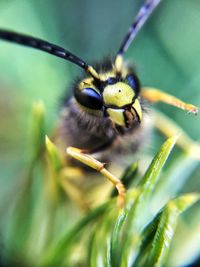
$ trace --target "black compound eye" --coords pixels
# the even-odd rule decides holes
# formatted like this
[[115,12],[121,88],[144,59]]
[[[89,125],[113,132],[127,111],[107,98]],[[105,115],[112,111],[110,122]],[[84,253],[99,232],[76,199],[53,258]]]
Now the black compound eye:
[[93,109],[98,110],[102,109],[103,103],[102,96],[92,88],[85,88],[81,90],[76,90],[75,95],[76,100],[82,105],[88,108],[89,108]]
[[135,76],[130,74],[128,75],[127,75],[126,79],[128,83],[134,90],[136,94],[138,94],[140,90],[140,84],[138,78]]
[[113,77],[109,77],[106,82],[107,82],[108,85],[112,85],[116,83],[117,83],[117,79]]

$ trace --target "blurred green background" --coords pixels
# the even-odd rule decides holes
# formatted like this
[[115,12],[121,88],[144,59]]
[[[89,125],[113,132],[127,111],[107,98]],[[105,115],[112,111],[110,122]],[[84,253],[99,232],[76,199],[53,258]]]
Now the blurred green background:
[[[23,169],[29,157],[30,128],[32,103],[40,99],[45,102],[48,135],[50,135],[59,115],[61,98],[66,94],[70,94],[70,82],[82,71],[76,66],[63,60],[38,51],[0,41],[0,195],[4,198],[9,190],[15,185],[14,181],[23,173]],[[81,57],[89,63],[96,61],[108,55],[114,55],[118,48],[139,7],[142,5],[143,1],[137,0],[127,0],[123,1],[115,0],[92,0],[76,0],[72,1],[66,0],[49,1],[33,0],[0,0],[0,27],[32,35],[49,41],[62,46]],[[163,0],[151,18],[138,35],[126,54],[126,58],[135,65],[142,84],[159,88],[199,107],[200,98],[200,0]],[[200,116],[194,116],[163,104],[155,105],[174,120],[195,140],[199,140],[200,128]],[[199,185],[196,178],[199,178],[199,169],[197,169],[192,180],[187,183],[187,188],[197,189]],[[157,147],[153,147],[151,151],[156,152]]]

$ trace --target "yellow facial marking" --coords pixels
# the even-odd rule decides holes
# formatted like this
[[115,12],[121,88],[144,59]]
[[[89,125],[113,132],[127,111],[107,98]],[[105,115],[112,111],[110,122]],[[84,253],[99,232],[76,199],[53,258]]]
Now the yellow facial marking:
[[142,111],[140,103],[138,99],[135,99],[135,101],[132,106],[135,110],[139,118],[140,123],[142,120]]
[[93,78],[89,77],[90,78],[86,78],[82,80],[79,84],[79,86],[80,90],[81,90],[87,87],[91,87],[94,88],[93,82]]
[[118,108],[119,108],[125,105],[131,104],[132,101],[135,94],[133,90],[130,86],[125,83],[121,82],[117,82],[117,83],[112,85],[108,85],[104,88],[103,95],[103,99],[105,104],[108,105],[112,105]]
[[112,121],[117,124],[121,126],[125,126],[124,116],[123,114],[124,110],[122,109],[115,109],[109,108],[108,107],[107,112],[109,115]]

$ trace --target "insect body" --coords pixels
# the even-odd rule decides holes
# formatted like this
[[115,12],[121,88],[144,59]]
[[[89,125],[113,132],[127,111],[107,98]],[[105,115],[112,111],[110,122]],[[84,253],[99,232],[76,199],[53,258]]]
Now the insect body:
[[161,101],[194,113],[197,113],[197,108],[191,104],[187,104],[176,98],[153,88],[142,88],[139,80],[133,68],[124,62],[123,56],[131,43],[147,19],[155,8],[159,4],[160,0],[147,0],[140,10],[124,39],[114,59],[107,60],[93,67],[88,64],[84,61],[63,48],[40,39],[20,34],[5,30],[0,30],[0,38],[12,42],[35,48],[65,59],[77,65],[85,70],[85,76],[80,78],[74,86],[74,95],[64,107],[62,113],[56,141],[61,148],[67,149],[67,153],[74,158],[91,167],[99,171],[109,179],[118,189],[120,206],[124,204],[125,189],[121,181],[104,168],[104,164],[92,157],[91,154],[97,151],[100,160],[109,161],[111,153],[117,154],[121,151],[136,151],[140,145],[141,139],[141,134],[144,134],[146,130],[146,121],[147,115],[143,104],[145,100],[152,102]]

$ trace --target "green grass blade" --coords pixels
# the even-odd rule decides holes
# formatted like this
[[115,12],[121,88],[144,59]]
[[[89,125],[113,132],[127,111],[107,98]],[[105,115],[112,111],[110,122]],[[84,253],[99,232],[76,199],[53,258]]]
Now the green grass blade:
[[108,258],[110,259],[111,266],[116,266],[119,264],[121,256],[121,246],[119,245],[121,240],[122,228],[126,219],[127,215],[126,211],[122,210],[122,211],[119,215],[115,223],[113,230],[111,234],[111,245],[110,243],[108,254],[109,254]]
[[173,136],[165,141],[163,145],[161,147],[159,151],[156,155],[152,161],[145,174],[142,180],[140,185],[142,191],[140,197],[143,197],[148,196],[152,193],[154,188],[158,181],[160,173],[164,165],[167,160],[169,155],[175,144],[177,140],[178,136]]
[[51,166],[54,171],[54,172],[58,173],[61,169],[63,166],[63,162],[62,164],[61,158],[59,154],[59,152],[57,148],[51,141],[48,137],[47,135],[45,139],[46,144],[46,148],[48,157],[49,157],[50,163]]
[[60,172],[63,166],[63,164],[60,157],[58,149],[56,147],[46,135],[46,140],[45,138],[46,143],[46,147],[48,163],[46,167],[46,178],[45,185],[44,183],[46,193],[48,197],[52,204],[58,203],[58,202],[60,199],[61,195],[60,176]]
[[154,218],[145,228],[142,232],[140,236],[140,246],[138,252],[138,254],[135,260],[132,264],[132,266],[135,266],[140,267],[145,266],[149,252],[150,252],[152,243],[160,220],[161,214],[161,212],[159,212]]
[[[149,203],[148,198],[152,195],[159,178],[160,173],[171,151],[174,146],[177,139],[177,135],[168,139],[161,147],[159,151],[156,155],[152,161],[143,178],[140,184],[140,189],[141,191],[131,208],[128,215],[126,225],[127,230],[125,233],[125,244],[122,251],[122,262],[133,262],[138,252],[140,244],[140,232],[142,228],[146,223],[150,220],[148,212]],[[126,265],[121,266],[127,266]]]
[[163,167],[170,153],[174,146],[177,139],[177,135],[168,139],[165,142],[161,147],[159,151],[156,155],[152,161],[145,174],[140,184],[140,188],[141,192],[135,202],[133,206],[131,212],[130,210],[129,220],[131,220],[133,226],[133,222],[136,223],[136,227],[140,225],[140,222],[137,222],[136,222],[135,218],[138,218],[139,220],[140,221],[142,217],[142,213],[146,218],[145,214],[149,206],[149,202],[148,201],[149,197],[153,194],[155,187],[160,177],[160,174]]
[[106,214],[108,215],[102,217],[98,222],[98,223],[95,228],[93,241],[92,245],[91,250],[90,266],[93,267],[99,266],[106,267],[111,267],[110,254],[109,255],[110,247],[110,241],[109,243],[110,237],[110,233],[113,223],[114,217],[113,219],[113,214]]
[[168,202],[168,203],[163,210],[158,225],[152,245],[152,248],[148,257],[148,260],[145,266],[150,266],[155,267],[164,266],[174,234],[176,228],[179,215],[188,208],[195,202],[200,198],[199,194],[186,194],[184,195],[179,197],[175,199]]
[[60,240],[55,244],[50,247],[47,252],[43,255],[42,262],[41,266],[60,266],[60,265],[63,261],[63,260],[70,249],[70,248],[77,237],[77,236],[81,235],[81,234],[84,229],[84,228],[104,214],[108,206],[108,203],[106,203],[93,210],[88,214],[81,219],[71,230],[66,232]]
[[33,104],[33,117],[32,122],[33,120],[32,127],[32,140],[33,160],[36,160],[41,153],[42,149],[43,148],[44,148],[45,127],[45,118],[44,120],[45,113],[44,106],[42,102],[40,101]]
[[[122,176],[121,180],[124,185],[126,188],[127,189],[128,189],[136,176],[138,172],[138,162],[135,162],[133,163],[125,170],[123,175]],[[114,188],[111,194],[112,197],[118,195],[118,191]]]

